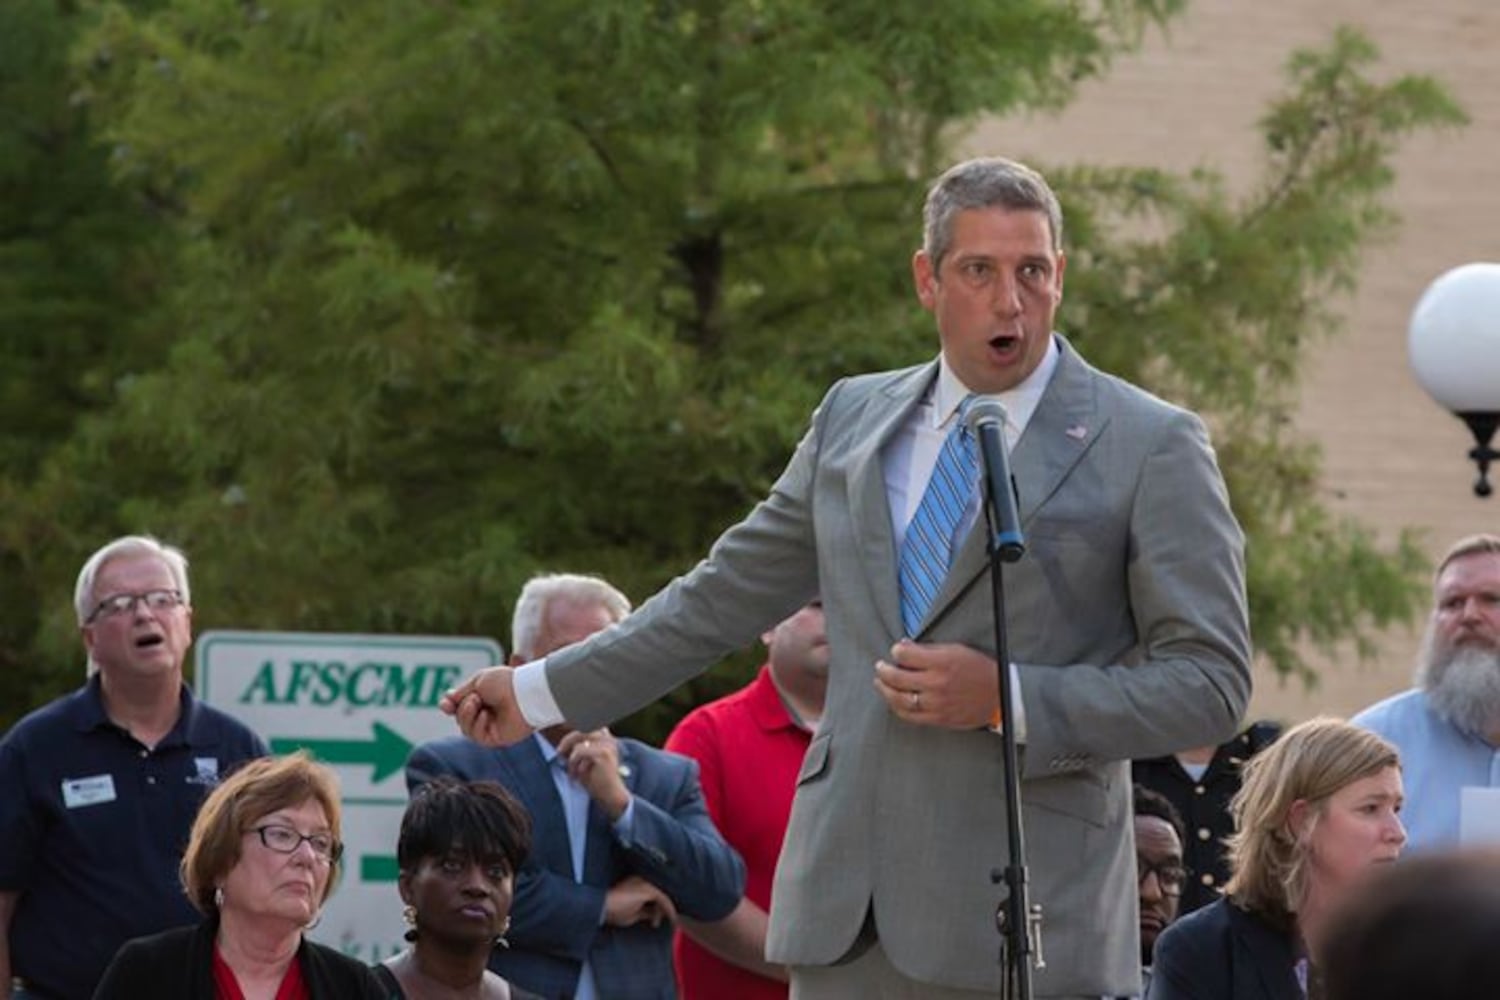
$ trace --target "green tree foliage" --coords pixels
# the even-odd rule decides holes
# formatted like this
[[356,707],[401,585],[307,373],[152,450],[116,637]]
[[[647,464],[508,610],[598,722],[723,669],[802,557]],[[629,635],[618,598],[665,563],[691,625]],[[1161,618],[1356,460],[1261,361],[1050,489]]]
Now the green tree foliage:
[[[1177,9],[1173,2],[961,4],[939,17],[911,0],[489,3],[177,0],[148,16],[109,6],[77,55],[78,85],[113,149],[119,184],[174,219],[172,275],[138,335],[168,350],[114,383],[109,408],[84,415],[42,465],[6,538],[39,579],[66,579],[93,544],[121,530],[150,530],[189,548],[199,626],[506,634],[510,602],[523,579],[539,569],[599,571],[639,598],[690,566],[716,534],[766,491],[827,384],[843,374],[930,358],[936,338],[911,295],[906,263],[918,237],[921,190],[975,117],[1065,101],[1072,87]],[[1208,413],[1251,541],[1253,600],[1259,644],[1282,670],[1299,671],[1298,640],[1331,641],[1410,612],[1415,551],[1407,540],[1389,550],[1318,503],[1315,456],[1285,426],[1301,348],[1330,324],[1324,298],[1351,280],[1360,247],[1390,222],[1380,205],[1391,152],[1402,135],[1461,115],[1429,80],[1369,81],[1369,46],[1351,34],[1297,63],[1288,99],[1269,116],[1267,182],[1249,201],[1226,197],[1215,178],[1057,168],[1074,228],[1066,327],[1089,356]],[[40,625],[30,649],[60,689],[75,680],[76,640],[65,607]],[[667,717],[738,679],[731,670],[699,683],[636,724],[657,738]]]
[[[70,436],[80,415],[104,411],[113,403],[114,380],[133,366],[159,364],[165,352],[161,339],[133,326],[132,319],[151,301],[157,278],[154,253],[164,232],[149,207],[114,190],[109,180],[109,148],[94,139],[69,74],[69,53],[82,19],[57,0],[8,0],[0,6],[0,522],[8,535],[30,500],[23,497],[48,454]],[[32,645],[44,605],[66,601],[70,586],[61,576],[31,577],[31,553],[51,546],[61,525],[43,525],[25,552],[0,540],[0,703],[20,708],[55,691],[58,680],[39,668]],[[70,670],[82,661],[76,652],[69,657]],[[15,713],[0,712],[0,724]]]

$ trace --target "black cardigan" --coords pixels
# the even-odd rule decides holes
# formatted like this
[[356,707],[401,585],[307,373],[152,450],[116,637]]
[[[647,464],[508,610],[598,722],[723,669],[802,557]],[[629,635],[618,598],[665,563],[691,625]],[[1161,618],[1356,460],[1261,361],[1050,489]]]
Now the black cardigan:
[[[215,1000],[215,986],[212,969],[214,944],[218,928],[217,919],[209,919],[195,927],[185,927],[130,941],[116,954],[95,991],[93,1000],[137,1000],[146,996],[157,1000]],[[312,1000],[388,1000],[389,995],[365,964],[303,938],[296,956]]]

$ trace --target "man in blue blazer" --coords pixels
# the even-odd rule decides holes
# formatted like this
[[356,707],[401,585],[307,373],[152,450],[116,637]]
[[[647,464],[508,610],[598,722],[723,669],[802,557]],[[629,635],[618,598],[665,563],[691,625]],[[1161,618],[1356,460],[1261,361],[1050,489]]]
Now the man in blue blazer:
[[[498,781],[524,802],[534,822],[532,855],[517,876],[506,947],[496,948],[490,967],[511,982],[549,998],[590,1000],[661,1000],[676,997],[671,949],[673,920],[678,912],[702,921],[720,920],[735,908],[744,890],[745,870],[741,859],[714,828],[701,792],[696,763],[630,739],[616,739],[605,728],[583,733],[558,725],[510,747],[490,749],[458,736],[418,746],[407,763],[407,782],[412,791],[437,774]],[[553,574],[528,581],[516,605],[513,627],[514,664],[533,660],[611,626],[629,613],[629,602],[611,585],[592,577]]]

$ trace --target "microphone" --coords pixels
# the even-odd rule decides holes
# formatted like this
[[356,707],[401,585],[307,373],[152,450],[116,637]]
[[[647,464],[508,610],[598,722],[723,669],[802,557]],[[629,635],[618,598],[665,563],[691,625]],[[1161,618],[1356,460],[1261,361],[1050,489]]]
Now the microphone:
[[987,485],[989,525],[992,531],[992,551],[998,553],[1003,562],[1015,562],[1025,554],[1025,544],[1020,525],[1015,484],[1009,469],[1005,426],[1008,422],[1008,414],[999,400],[991,396],[977,396],[966,412],[964,424],[977,441]]

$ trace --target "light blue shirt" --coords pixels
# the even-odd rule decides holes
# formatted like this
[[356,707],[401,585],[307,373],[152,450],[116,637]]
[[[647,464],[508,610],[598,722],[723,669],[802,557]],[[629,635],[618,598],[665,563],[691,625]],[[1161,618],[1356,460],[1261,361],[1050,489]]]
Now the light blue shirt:
[[[538,743],[561,801],[569,837],[574,882],[582,882],[588,825],[588,816],[591,799],[586,789],[567,774],[566,763],[559,755],[554,745],[539,733],[532,735]],[[585,960],[582,966],[574,1000],[596,1000],[599,996],[589,961]],[[621,816],[614,824],[615,835],[628,844],[633,828],[633,813],[634,801],[633,796]],[[601,909],[599,921],[603,925],[604,914]]]
[[1500,751],[1480,738],[1466,734],[1432,709],[1425,692],[1417,688],[1384,700],[1356,715],[1351,721],[1382,736],[1397,747],[1401,757],[1405,803],[1400,816],[1408,834],[1407,850],[1423,850],[1454,846],[1460,842],[1461,814],[1461,790],[1466,787],[1500,787]]

